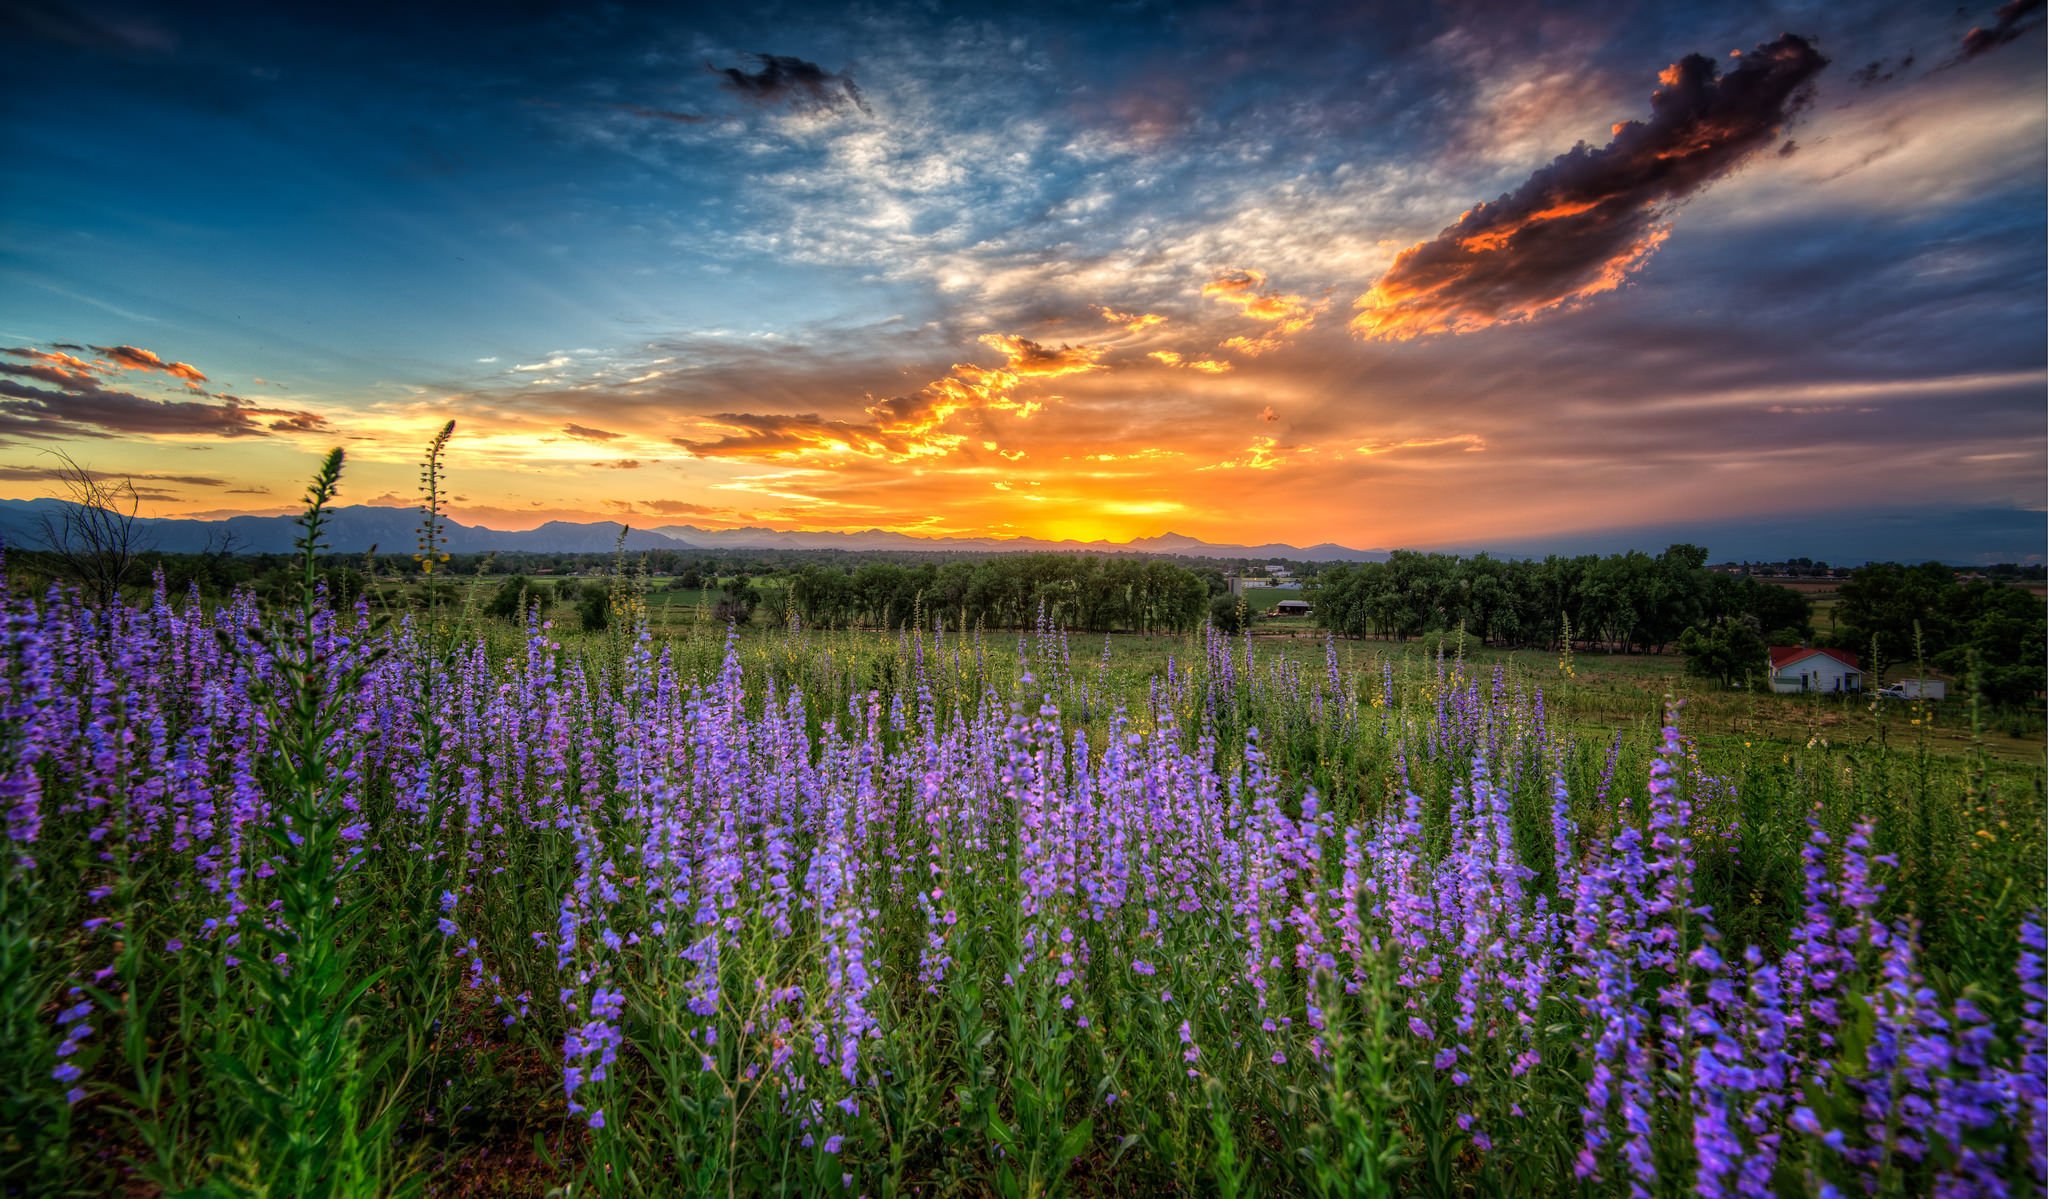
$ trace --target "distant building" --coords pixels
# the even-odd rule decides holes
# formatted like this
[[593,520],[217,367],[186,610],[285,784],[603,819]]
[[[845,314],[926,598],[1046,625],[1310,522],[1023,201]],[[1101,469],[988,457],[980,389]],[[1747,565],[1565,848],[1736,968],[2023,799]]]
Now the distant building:
[[1280,600],[1266,615],[1276,617],[1304,617],[1309,615],[1311,611],[1311,605],[1305,600]]
[[1276,579],[1291,578],[1291,570],[1284,564],[1275,563],[1266,565],[1264,569],[1269,576]]
[[1858,656],[1851,652],[1833,649],[1773,646],[1769,648],[1772,690],[1779,693],[1825,692],[1832,693],[1855,692],[1862,690],[1863,673]]

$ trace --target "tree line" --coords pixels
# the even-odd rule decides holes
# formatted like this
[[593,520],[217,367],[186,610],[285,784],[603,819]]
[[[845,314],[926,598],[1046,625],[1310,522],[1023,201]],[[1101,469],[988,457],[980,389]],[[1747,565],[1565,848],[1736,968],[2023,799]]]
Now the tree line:
[[1306,584],[1316,624],[1340,635],[1404,640],[1459,629],[1487,645],[1511,648],[1558,646],[1568,632],[1575,645],[1624,652],[1658,652],[1676,643],[1688,627],[1746,618],[1773,640],[1790,643],[1812,638],[1812,605],[1806,597],[1785,588],[1706,568],[1707,549],[1680,543],[1654,556],[1639,551],[1610,555],[1552,556],[1539,560],[1394,551],[1385,562],[1327,567]]
[[1951,675],[1995,704],[2010,706],[2031,703],[2048,680],[2048,600],[2029,590],[1992,579],[1959,580],[1952,569],[1935,562],[1909,566],[1882,562],[1857,569],[1838,588],[1833,642],[1874,655],[1880,662],[1907,665],[1921,663]]
[[937,617],[956,627],[1025,628],[1041,619],[1073,631],[1185,632],[1199,627],[1208,616],[1211,597],[1225,589],[1220,570],[1197,571],[1155,560],[1047,553],[994,555],[980,560],[910,566],[877,562],[849,570],[817,565],[802,566],[787,577],[786,608],[807,626],[895,629]]

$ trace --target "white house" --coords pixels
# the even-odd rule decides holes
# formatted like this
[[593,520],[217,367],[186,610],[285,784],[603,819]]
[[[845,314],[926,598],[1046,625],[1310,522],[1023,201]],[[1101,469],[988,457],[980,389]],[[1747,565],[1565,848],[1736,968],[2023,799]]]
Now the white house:
[[1776,693],[1828,692],[1836,693],[1861,691],[1863,675],[1858,656],[1848,651],[1805,647],[1774,647],[1769,648],[1771,667],[1771,686]]

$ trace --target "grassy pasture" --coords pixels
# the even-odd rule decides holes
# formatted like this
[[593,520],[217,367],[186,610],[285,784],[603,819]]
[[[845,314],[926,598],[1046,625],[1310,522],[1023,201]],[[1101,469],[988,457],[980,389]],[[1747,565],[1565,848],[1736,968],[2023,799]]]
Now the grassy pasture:
[[[1582,1195],[1658,1191],[1915,1194],[2022,1174],[2046,1122],[2026,1083],[2045,1051],[2042,1003],[2019,950],[2042,936],[2042,742],[1971,730],[1966,708],[1710,690],[1668,656],[1545,655],[1257,632],[1247,637],[731,629],[694,617],[712,595],[622,590],[609,629],[585,633],[567,604],[542,628],[489,619],[460,603],[379,625],[375,614],[182,610],[168,598],[112,613],[10,597],[1,647],[9,850],[0,882],[0,1187],[31,1194]],[[1905,1101],[1956,1114],[1954,1130],[1911,1138],[1886,1113]]]

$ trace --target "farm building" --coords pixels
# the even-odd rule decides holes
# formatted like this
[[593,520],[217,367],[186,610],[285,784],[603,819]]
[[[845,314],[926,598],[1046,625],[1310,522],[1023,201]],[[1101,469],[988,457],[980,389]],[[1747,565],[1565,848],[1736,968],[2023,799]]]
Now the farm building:
[[1266,615],[1275,617],[1306,616],[1310,614],[1311,608],[1308,602],[1296,599],[1280,600]]
[[1771,686],[1777,693],[1826,692],[1835,693],[1860,691],[1863,676],[1858,655],[1847,651],[1804,647],[1773,647],[1769,649],[1771,665]]

